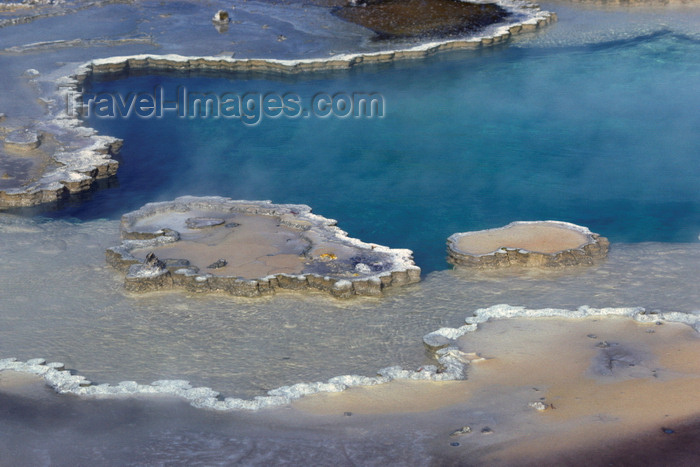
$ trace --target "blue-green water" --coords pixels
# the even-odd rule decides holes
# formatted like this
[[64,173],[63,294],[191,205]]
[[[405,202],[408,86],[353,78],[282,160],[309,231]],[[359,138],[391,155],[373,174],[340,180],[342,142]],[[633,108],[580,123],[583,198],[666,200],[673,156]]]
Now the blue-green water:
[[52,215],[91,219],[99,217],[115,218],[150,201],[162,200],[185,194],[229,196],[238,199],[269,199],[279,203],[305,203],[322,215],[339,220],[339,226],[361,240],[413,249],[417,264],[427,271],[445,268],[444,240],[454,232],[495,227],[515,220],[556,219],[585,225],[615,242],[697,242],[700,221],[700,43],[671,33],[600,45],[551,49],[508,48],[443,55],[429,60],[342,72],[293,77],[257,76],[202,77],[150,76],[91,83],[89,93],[153,92],[154,86],[162,85],[167,96],[175,96],[177,86],[214,94],[255,92],[296,93],[306,100],[318,92],[376,92],[384,96],[384,118],[263,118],[259,125],[249,126],[236,119],[177,118],[173,111],[164,118],[88,119],[89,126],[124,139],[118,183]]

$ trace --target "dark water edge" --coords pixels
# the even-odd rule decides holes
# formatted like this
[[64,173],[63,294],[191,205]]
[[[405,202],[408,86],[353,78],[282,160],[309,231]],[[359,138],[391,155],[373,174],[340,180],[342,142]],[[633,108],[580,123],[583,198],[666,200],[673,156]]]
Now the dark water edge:
[[[45,465],[64,466],[87,465],[119,466],[146,465],[297,465],[341,466],[362,465],[425,465],[458,466],[484,465],[482,456],[492,459],[504,445],[487,448],[458,449],[451,445],[456,439],[448,436],[455,426],[460,426],[467,414],[457,408],[429,414],[373,415],[304,415],[286,408],[252,414],[243,412],[222,414],[195,409],[180,401],[168,398],[148,397],[94,400],[56,394],[39,383],[32,383],[24,395],[0,390],[0,465]],[[672,422],[649,431],[624,435],[585,449],[561,450],[554,449],[518,461],[517,466],[564,465],[570,466],[607,465],[691,466],[700,462],[700,418],[690,415],[686,420]]]
[[606,443],[602,443],[594,449],[574,450],[567,452],[558,452],[544,457],[535,461],[525,460],[518,465],[530,467],[545,465],[564,465],[573,467],[597,465],[604,466],[652,466],[656,467],[700,465],[700,415],[689,415],[686,420],[659,426],[649,431]]
[[[436,441],[429,435],[440,425],[434,421],[419,421],[422,417],[414,415],[396,416],[354,415],[312,416],[296,413],[292,416],[287,408],[252,414],[244,412],[223,414],[195,409],[178,400],[151,397],[93,400],[55,394],[47,388],[33,388],[30,396],[0,393],[0,465],[47,465],[64,466],[87,465],[118,466],[147,465],[338,465],[426,465],[436,456],[431,452]],[[443,433],[434,433],[433,438],[444,439]],[[411,429],[395,430],[398,423]]]

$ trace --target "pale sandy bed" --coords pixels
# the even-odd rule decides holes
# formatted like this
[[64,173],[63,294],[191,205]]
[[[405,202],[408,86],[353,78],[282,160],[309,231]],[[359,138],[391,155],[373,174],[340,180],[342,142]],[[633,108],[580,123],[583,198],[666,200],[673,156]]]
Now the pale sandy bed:
[[2,371],[0,374],[0,390],[5,393],[18,394],[23,394],[27,388],[36,384],[43,384],[43,379],[34,375],[10,371]]
[[[566,459],[568,464],[585,463],[586,454],[615,457],[616,447],[651,435],[662,436],[662,428],[681,429],[687,421],[700,416],[700,337],[692,328],[678,323],[641,324],[626,318],[608,317],[601,319],[577,319],[521,318],[483,323],[477,332],[467,334],[457,341],[463,352],[476,352],[486,359],[470,364],[467,380],[448,382],[399,381],[371,387],[356,387],[341,393],[322,393],[298,399],[289,407],[250,414],[254,425],[273,426],[282,434],[293,427],[303,437],[326,425],[328,436],[340,442],[356,443],[357,432],[371,437],[387,435],[387,424],[409,439],[414,432],[425,454],[447,465],[516,465]],[[37,376],[6,371],[0,373],[0,394],[45,401],[50,391]],[[528,404],[539,401],[548,404],[548,410],[538,411]],[[454,436],[449,434],[464,426],[470,426],[471,433]],[[605,353],[619,362],[611,367]],[[660,465],[658,459],[649,465]]]
[[[295,410],[315,414],[424,412],[425,417],[443,418],[446,432],[460,428],[449,414],[457,412],[464,413],[463,422],[472,429],[472,433],[448,438],[461,444],[446,452],[447,457],[457,463],[462,458],[489,464],[508,464],[545,458],[563,452],[594,450],[599,446],[622,441],[643,433],[680,423],[687,418],[700,413],[700,339],[690,327],[680,324],[639,324],[624,318],[608,318],[601,320],[518,319],[485,323],[481,329],[460,339],[459,344],[464,351],[480,353],[487,360],[473,363],[469,369],[467,381],[443,383],[413,382],[397,382],[375,387],[355,388],[339,394],[320,394],[304,398],[292,404]],[[606,376],[595,369],[607,370],[604,359],[597,360],[606,349],[597,346],[608,342],[607,351],[615,351],[614,355],[634,363],[633,367],[623,362]],[[527,404],[541,400],[553,406],[540,413]],[[492,430],[488,435],[480,432],[486,426]],[[447,435],[441,434],[438,441],[445,443]]]
[[[0,371],[0,394],[32,401],[46,400],[47,395],[50,395],[53,391],[47,386],[42,378],[36,375],[10,371]],[[0,465],[2,465],[2,459],[0,456]]]
[[[109,464],[128,461],[151,462],[171,461],[220,463],[223,459],[255,465],[283,462],[325,465],[693,465],[698,456],[694,436],[699,425],[687,424],[700,419],[700,368],[700,338],[690,327],[680,324],[640,324],[624,318],[574,320],[537,318],[504,320],[482,324],[480,330],[459,339],[461,350],[481,353],[485,360],[470,364],[467,381],[434,383],[402,381],[304,397],[291,405],[270,410],[216,414],[190,407],[175,399],[149,396],[113,400],[87,400],[55,395],[35,376],[0,371],[0,398],[7,407],[0,406],[0,426],[10,430],[8,441],[14,451],[6,459],[36,461],[39,451],[57,462],[79,458],[83,450]],[[616,349],[616,356],[635,365],[618,365],[607,375],[599,357],[607,349]],[[541,413],[527,405],[540,399],[551,407]],[[451,436],[455,429],[470,426],[471,433]],[[674,434],[664,434],[662,428],[674,429]],[[20,439],[27,447],[11,444]],[[95,427],[88,436],[84,426]],[[128,432],[120,429],[128,422]]]
[[555,225],[541,224],[527,224],[511,226],[506,228],[477,232],[462,237],[457,241],[457,245],[460,250],[471,254],[485,254],[495,251],[502,247],[518,248],[530,251],[544,253],[553,253],[565,250],[578,248],[588,242],[587,236],[581,232]]
[[[183,224],[171,227],[184,234],[181,241],[162,246],[134,251],[135,256],[142,259],[152,250],[159,258],[186,259],[200,270],[224,276],[238,276],[251,279],[278,273],[299,274],[303,268],[302,253],[305,243],[299,239],[301,235],[298,231],[279,225],[279,219],[267,216],[239,215],[226,220],[239,224],[234,228],[216,227],[193,230],[183,228],[185,218],[181,219]],[[225,259],[228,265],[215,269],[206,267],[220,259]],[[183,217],[197,217],[197,211]],[[204,211],[201,215],[211,214]]]

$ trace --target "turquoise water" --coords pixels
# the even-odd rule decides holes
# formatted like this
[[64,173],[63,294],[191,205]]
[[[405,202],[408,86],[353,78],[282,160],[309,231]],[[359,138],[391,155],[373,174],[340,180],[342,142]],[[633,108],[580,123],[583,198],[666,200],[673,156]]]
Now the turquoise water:
[[191,91],[221,93],[296,93],[307,102],[316,92],[376,92],[384,96],[384,118],[263,118],[257,126],[246,125],[238,119],[178,118],[171,112],[164,118],[90,119],[87,123],[103,133],[124,138],[118,182],[50,215],[88,220],[101,217],[115,218],[150,201],[162,200],[185,194],[230,196],[239,199],[268,199],[280,203],[305,203],[319,214],[339,220],[339,226],[361,240],[413,249],[417,263],[426,271],[445,269],[444,240],[454,232],[495,227],[515,220],[556,219],[585,225],[617,242],[694,242],[700,232],[700,43],[685,37],[666,33],[631,40],[589,46],[549,49],[507,48],[442,55],[428,60],[299,77],[234,75],[227,77],[145,76],[91,83],[88,93],[153,92],[154,86],[163,85],[166,95],[174,96],[179,85]]

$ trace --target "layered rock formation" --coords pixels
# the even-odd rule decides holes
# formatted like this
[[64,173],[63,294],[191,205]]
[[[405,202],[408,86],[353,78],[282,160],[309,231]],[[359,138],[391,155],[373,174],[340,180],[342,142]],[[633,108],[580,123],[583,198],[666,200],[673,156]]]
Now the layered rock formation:
[[264,201],[237,201],[220,197],[181,197],[171,202],[151,203],[136,211],[123,216],[121,229],[122,245],[107,250],[106,256],[109,263],[125,272],[125,289],[136,292],[178,288],[193,292],[223,292],[238,296],[258,296],[273,293],[278,289],[310,290],[325,291],[336,297],[362,295],[379,296],[387,287],[419,282],[421,270],[413,262],[412,251],[365,243],[348,237],[346,233],[335,226],[337,222],[311,213],[311,209],[304,205],[279,205]]

